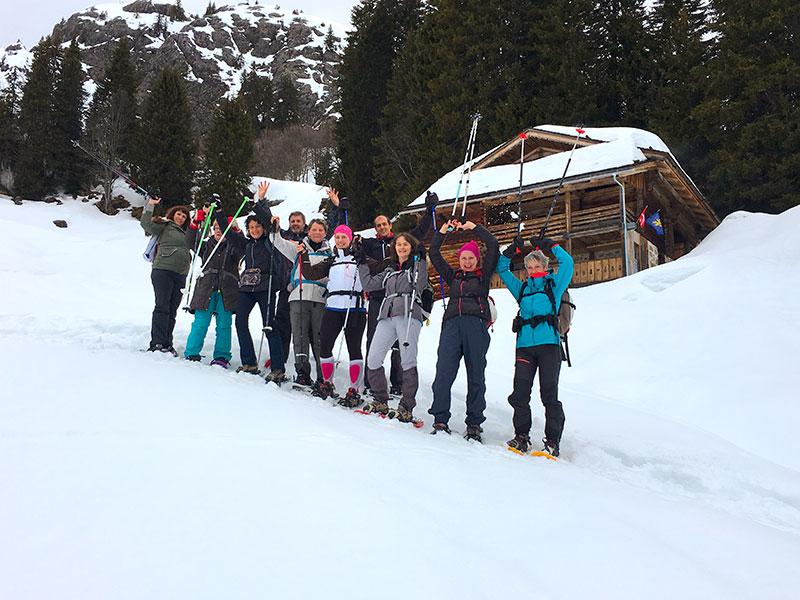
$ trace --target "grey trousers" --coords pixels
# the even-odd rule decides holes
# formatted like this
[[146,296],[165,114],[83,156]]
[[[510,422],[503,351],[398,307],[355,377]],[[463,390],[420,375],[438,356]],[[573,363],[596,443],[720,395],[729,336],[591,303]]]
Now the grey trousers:
[[408,410],[412,411],[416,404],[415,396],[418,389],[418,372],[416,367],[417,363],[418,341],[422,326],[421,322],[412,318],[410,325],[406,317],[398,316],[378,321],[377,325],[367,357],[368,376],[371,383],[373,395],[378,400],[385,402],[389,399],[383,361],[395,342],[399,342],[399,346],[402,370],[402,396],[401,405]]
[[312,350],[316,364],[316,378],[322,380],[320,361],[320,330],[325,307],[324,303],[302,300],[294,300],[289,303],[289,307],[296,375],[310,376],[309,345]]

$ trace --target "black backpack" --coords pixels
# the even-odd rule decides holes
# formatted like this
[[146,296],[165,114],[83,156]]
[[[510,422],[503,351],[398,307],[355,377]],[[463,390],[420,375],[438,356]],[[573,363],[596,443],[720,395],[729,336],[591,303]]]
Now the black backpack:
[[[553,313],[546,315],[538,315],[524,320],[519,310],[512,323],[512,331],[518,334],[525,325],[535,326],[541,323],[548,323],[553,327],[559,336],[561,342],[560,346],[562,358],[572,367],[568,343],[568,335],[576,306],[572,301],[569,291],[565,290],[562,295],[559,310],[556,312],[556,304],[553,289],[553,283],[551,277],[546,277],[544,291],[533,291],[527,296],[544,293],[550,301]],[[524,296],[528,283],[527,277],[521,286],[519,295],[516,299],[519,307]]]

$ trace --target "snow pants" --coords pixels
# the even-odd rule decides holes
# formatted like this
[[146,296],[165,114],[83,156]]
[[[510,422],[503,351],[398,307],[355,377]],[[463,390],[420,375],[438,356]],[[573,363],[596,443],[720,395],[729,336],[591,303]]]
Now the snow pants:
[[435,378],[432,386],[433,402],[428,412],[433,415],[436,423],[448,423],[451,416],[451,389],[457,375],[461,359],[463,356],[466,368],[468,386],[466,400],[467,407],[465,423],[469,426],[477,426],[486,420],[484,414],[486,406],[485,395],[486,387],[485,383],[486,355],[490,342],[490,335],[485,322],[481,317],[464,315],[451,318],[443,322],[439,343]]
[[[373,338],[377,327],[382,297],[378,297],[368,302],[367,337],[367,356],[371,347]],[[392,350],[390,366],[390,380],[392,387],[402,387],[402,371],[401,358],[399,348],[399,344],[395,343],[391,348]],[[368,374],[365,381],[365,387],[371,387]]]
[[186,276],[169,270],[153,268],[151,274],[151,281],[153,286],[155,298],[155,305],[152,315],[150,348],[157,344],[166,347],[173,347],[173,333],[176,321],[176,317],[182,296],[182,289],[185,284]]
[[422,326],[422,322],[412,318],[410,324],[407,318],[402,316],[397,316],[380,320],[377,325],[371,346],[368,350],[367,365],[367,375],[371,383],[373,395],[378,401],[387,402],[389,397],[385,372],[383,368],[383,363],[387,353],[400,342],[399,349],[402,372],[402,406],[408,410],[412,410],[416,405],[416,395],[418,388],[417,355],[418,351],[418,341]]
[[293,300],[289,304],[292,338],[296,375],[310,377],[309,344],[316,363],[316,379],[321,381],[322,377],[320,354],[320,333],[325,307],[323,303],[306,300]]
[[558,384],[562,358],[560,346],[555,344],[546,344],[529,347],[517,348],[513,386],[513,391],[509,398],[509,403],[514,408],[513,419],[515,434],[529,434],[532,424],[530,404],[533,381],[538,369],[541,400],[545,409],[545,436],[548,441],[560,442],[565,420],[562,404],[558,399]]
[[285,289],[281,289],[279,293],[275,321],[275,325],[281,337],[283,344],[283,350],[284,362],[289,355],[290,347],[290,343],[293,339],[292,330],[291,313],[289,303],[289,292]]
[[350,311],[348,316],[347,311],[334,311],[326,308],[323,315],[320,333],[320,350],[322,374],[325,381],[330,381],[333,375],[334,367],[333,349],[338,336],[344,328],[345,341],[347,345],[350,362],[350,375],[351,387],[359,390],[363,363],[363,358],[361,350],[361,342],[366,323],[366,314],[362,311]]
[[216,289],[211,295],[207,310],[201,310],[195,311],[194,319],[186,345],[185,357],[200,355],[203,347],[205,338],[213,315],[216,315],[216,332],[213,359],[222,358],[229,362],[231,358],[232,313],[224,309],[222,294]]
[[271,294],[266,291],[258,292],[248,292],[240,291],[237,307],[235,322],[240,349],[241,361],[243,365],[256,365],[257,359],[249,327],[249,316],[254,306],[258,303],[261,313],[263,326],[270,325],[273,329],[266,335],[270,352],[271,370],[284,369],[285,363],[283,352],[283,341],[276,325],[275,310],[276,291]]

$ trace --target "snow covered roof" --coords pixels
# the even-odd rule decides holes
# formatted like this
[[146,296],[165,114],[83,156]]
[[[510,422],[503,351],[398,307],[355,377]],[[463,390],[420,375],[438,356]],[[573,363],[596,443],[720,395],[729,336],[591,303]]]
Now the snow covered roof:
[[[626,168],[649,159],[642,150],[654,150],[672,155],[665,143],[654,133],[634,128],[614,127],[610,128],[585,128],[585,135],[581,136],[582,144],[575,150],[567,174],[568,180],[587,174]],[[492,166],[480,166],[485,159],[505,146],[516,144],[516,137],[474,159],[471,165],[478,165],[471,173],[469,191],[470,198],[516,189],[519,184],[519,162]],[[563,174],[570,152],[566,151],[551,155],[524,161],[523,188],[559,180]],[[459,165],[430,186],[430,191],[437,193],[441,202],[455,199],[463,168]],[[541,125],[526,131],[531,136],[553,133],[575,139],[576,131],[573,127],[552,125]],[[424,204],[426,189],[406,209],[413,209]],[[464,189],[463,185],[460,193],[463,198]]]

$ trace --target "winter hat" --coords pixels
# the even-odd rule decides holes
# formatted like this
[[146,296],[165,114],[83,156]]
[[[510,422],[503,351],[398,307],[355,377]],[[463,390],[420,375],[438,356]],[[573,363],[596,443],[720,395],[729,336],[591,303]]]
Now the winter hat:
[[342,234],[346,235],[349,241],[352,241],[353,237],[353,233],[350,227],[346,225],[342,224],[337,226],[334,231],[334,235],[338,234]]
[[470,240],[463,245],[461,247],[456,254],[460,257],[461,254],[466,251],[472,253],[480,263],[481,256],[479,247],[474,240]]

